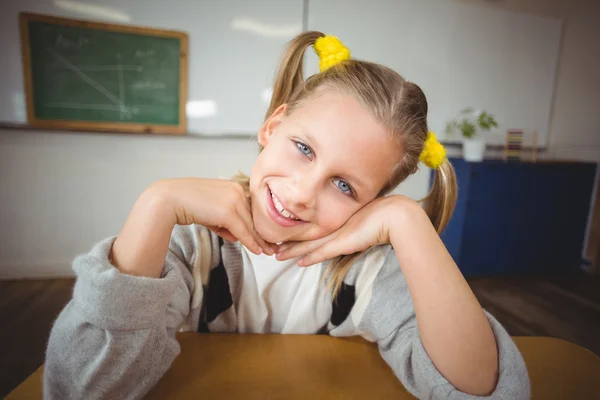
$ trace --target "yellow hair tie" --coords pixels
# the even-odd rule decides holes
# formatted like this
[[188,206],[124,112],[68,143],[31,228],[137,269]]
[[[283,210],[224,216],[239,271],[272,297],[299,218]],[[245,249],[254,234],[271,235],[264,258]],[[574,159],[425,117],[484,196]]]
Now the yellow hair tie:
[[314,44],[314,49],[320,59],[319,66],[321,72],[342,61],[350,58],[350,50],[335,36],[326,35],[317,39]]
[[420,159],[424,164],[433,169],[438,169],[443,163],[446,159],[446,151],[442,144],[439,143],[434,132],[429,132],[422,152],[420,155]]

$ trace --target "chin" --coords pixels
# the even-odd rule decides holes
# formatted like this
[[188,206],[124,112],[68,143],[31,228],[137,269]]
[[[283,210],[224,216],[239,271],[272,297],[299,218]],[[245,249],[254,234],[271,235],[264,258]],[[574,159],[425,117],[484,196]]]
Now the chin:
[[268,225],[263,222],[265,221],[258,221],[254,218],[254,228],[261,238],[267,242],[272,243],[277,243],[285,241],[280,235],[270,229],[269,229]]

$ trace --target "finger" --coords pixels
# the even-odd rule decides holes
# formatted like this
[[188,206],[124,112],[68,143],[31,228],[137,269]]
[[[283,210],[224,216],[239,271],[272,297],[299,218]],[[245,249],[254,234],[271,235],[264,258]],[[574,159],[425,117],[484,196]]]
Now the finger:
[[285,242],[278,246],[278,252],[282,252],[285,251],[291,247],[298,244],[303,242],[295,241],[288,241],[290,242]]
[[251,212],[250,206],[246,200],[243,204],[243,208],[238,209],[238,214],[243,220],[252,234],[254,238],[263,250],[266,253],[270,255],[274,254],[274,251],[271,245],[264,240],[256,231],[254,228],[254,224]]
[[274,251],[271,245],[270,245],[255,231],[252,217],[250,213],[246,207],[244,202],[244,206],[238,207],[237,211],[238,215],[243,222],[246,226],[248,230],[252,235],[254,239],[266,254],[273,255]]
[[272,255],[276,254],[279,250],[279,246],[276,243],[266,242],[269,247],[273,250],[273,254]]
[[227,229],[223,228],[220,228],[216,226],[206,226],[206,227],[217,235],[226,239],[229,241],[233,242],[237,242],[239,240],[232,234]]
[[280,249],[277,254],[276,258],[281,261],[297,257],[306,255],[317,249],[324,244],[334,238],[330,235],[319,239],[308,241],[297,242],[294,244],[290,245],[284,250]]
[[346,236],[341,235],[334,240],[328,241],[318,248],[314,250],[307,255],[298,260],[298,266],[308,266],[328,260],[329,260],[342,255],[348,255],[366,250],[369,247],[362,241],[354,235]]
[[276,245],[265,241],[255,230],[252,215],[251,203],[248,197],[247,198],[243,190],[240,194],[240,201],[243,206],[243,209],[238,210],[238,214],[242,217],[248,226],[253,232],[255,238],[265,253],[271,255],[275,254]]
[[[224,228],[216,228],[212,230],[219,236],[233,243],[238,242],[238,238],[233,234],[226,229]],[[241,242],[252,251],[256,253],[256,250],[253,250],[253,247],[250,245],[246,245],[244,240],[244,242]],[[262,248],[257,244],[256,244],[261,250],[262,253]]]
[[254,237],[252,231],[248,229],[248,228],[244,221],[238,218],[234,218],[230,225],[226,226],[227,230],[231,233],[245,246],[251,251],[257,255],[261,254],[263,250],[257,241]]
[[249,198],[248,198],[243,194],[240,195],[241,202],[246,210],[248,211],[248,214],[252,215],[251,204]]
[[[278,244],[268,242],[263,239],[257,232],[256,236],[255,236],[261,245],[262,248],[270,255],[274,255],[278,248]],[[251,205],[249,199],[244,195],[242,195],[242,203],[247,211],[248,220],[247,223],[254,230]]]
[[339,250],[339,242],[331,241],[324,244],[300,259],[297,264],[300,266],[305,267],[313,265],[336,257],[342,254]]
[[239,240],[232,234],[226,229],[220,229],[215,233],[218,235],[231,242],[236,242]]

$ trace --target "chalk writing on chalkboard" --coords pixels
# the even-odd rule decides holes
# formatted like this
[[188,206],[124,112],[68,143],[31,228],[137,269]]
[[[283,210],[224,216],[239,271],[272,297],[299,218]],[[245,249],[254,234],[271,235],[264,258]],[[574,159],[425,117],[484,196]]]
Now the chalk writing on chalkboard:
[[185,133],[185,105],[187,93],[187,34],[180,32],[96,23],[23,13],[21,17],[21,29],[27,99],[28,120],[34,125],[42,126],[108,130],[112,128],[120,130],[148,132],[157,129],[166,133]]
[[[142,65],[124,65],[120,63],[122,57],[120,53],[115,54],[116,63],[112,65],[76,65],[72,63],[65,57],[55,50],[51,48],[46,48],[63,67],[75,73],[92,88],[105,96],[107,100],[107,104],[83,104],[64,102],[50,102],[43,105],[46,107],[50,107],[80,109],[92,109],[112,111],[118,112],[121,120],[131,119],[132,115],[139,112],[139,107],[132,105],[128,105],[125,96],[125,84],[124,71],[143,72],[144,69]],[[118,93],[113,93],[99,82],[90,77],[85,71],[100,71],[108,73],[116,74],[119,82]],[[164,82],[142,81],[135,81],[129,86],[134,89],[141,90],[149,89],[154,90],[166,89],[166,85]],[[138,49],[135,56],[146,55],[152,55],[156,52],[152,50],[145,52]]]

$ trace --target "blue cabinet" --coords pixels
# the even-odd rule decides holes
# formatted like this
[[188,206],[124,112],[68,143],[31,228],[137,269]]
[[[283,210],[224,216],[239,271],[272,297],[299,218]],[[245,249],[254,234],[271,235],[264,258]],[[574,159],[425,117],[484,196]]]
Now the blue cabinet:
[[479,163],[468,163],[461,159],[451,159],[457,175],[459,194],[455,213],[441,236],[443,241],[464,275],[469,276],[511,273],[536,273],[577,268],[580,263],[596,168],[594,163],[541,162],[535,163],[507,163],[500,161],[486,161]]

